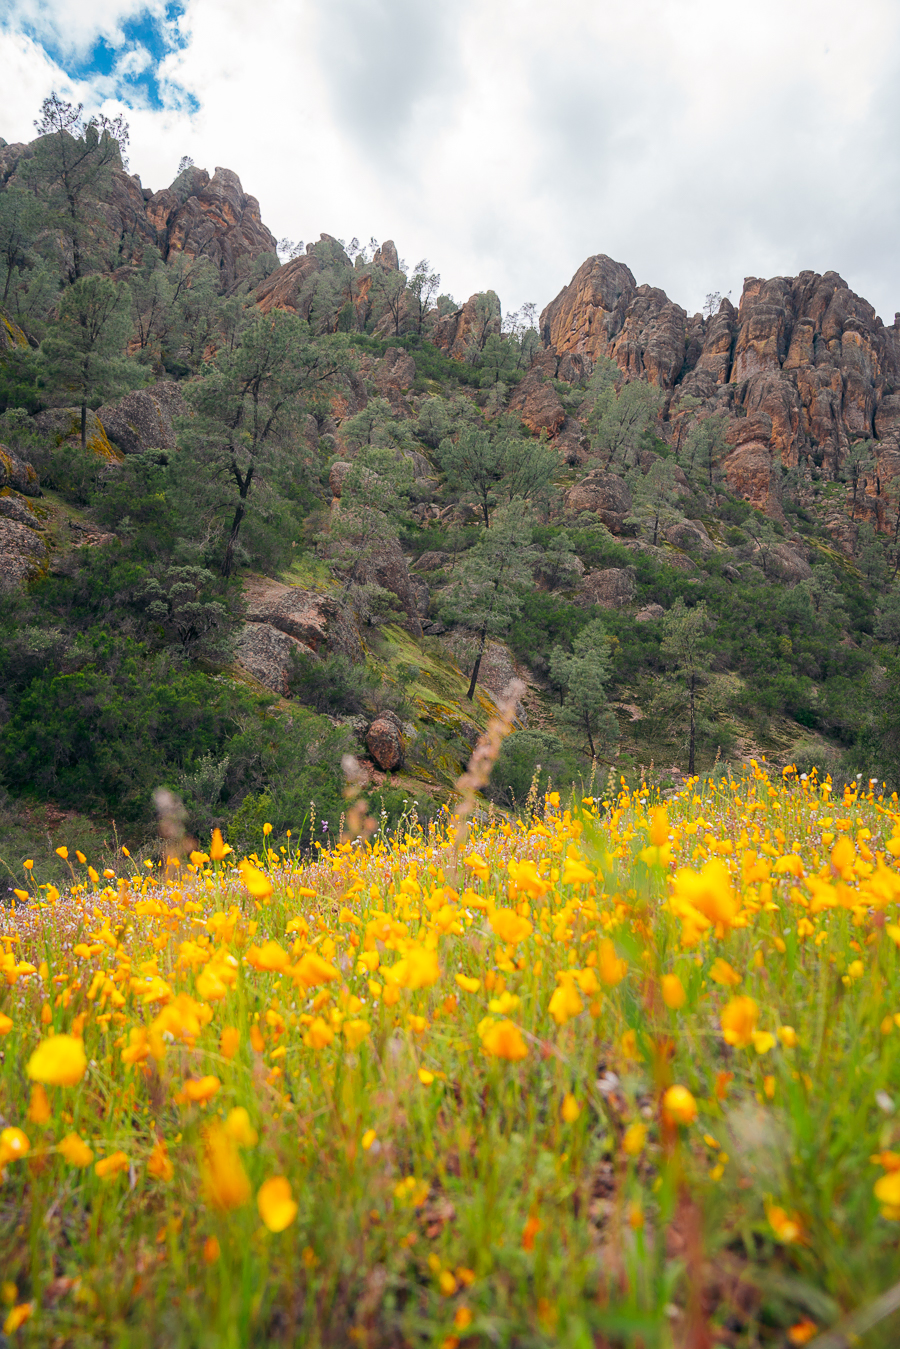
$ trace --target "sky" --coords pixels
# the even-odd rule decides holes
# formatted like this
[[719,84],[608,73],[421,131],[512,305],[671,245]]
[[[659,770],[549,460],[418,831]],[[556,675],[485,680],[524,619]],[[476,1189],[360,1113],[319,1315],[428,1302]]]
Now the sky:
[[456,299],[492,287],[508,313],[529,300],[544,308],[590,254],[607,253],[693,313],[716,290],[738,302],[744,278],[834,269],[890,323],[900,306],[900,255],[895,236],[900,204],[900,3],[878,0],[619,0],[360,0],[78,0],[5,0],[0,21],[0,135],[10,142],[31,139],[42,99],[53,90],[91,112],[124,113],[131,127],[130,167],[154,191],[169,185],[184,154],[211,173],[218,164],[237,172],[276,238],[392,238],[410,266],[426,256]]

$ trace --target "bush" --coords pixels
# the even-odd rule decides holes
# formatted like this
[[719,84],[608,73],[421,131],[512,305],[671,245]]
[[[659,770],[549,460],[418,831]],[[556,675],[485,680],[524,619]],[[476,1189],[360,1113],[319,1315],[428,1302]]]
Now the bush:
[[307,706],[318,712],[334,715],[361,713],[377,693],[380,681],[365,664],[354,665],[346,656],[336,653],[324,659],[316,657],[313,653],[295,650],[291,654],[291,672],[288,678],[288,684],[291,695]]
[[572,753],[557,736],[536,730],[515,732],[504,741],[487,789],[487,796],[498,804],[522,812],[533,783],[537,778],[537,800],[542,804],[544,794],[551,786],[567,794],[575,784],[580,791],[583,784],[583,775]]

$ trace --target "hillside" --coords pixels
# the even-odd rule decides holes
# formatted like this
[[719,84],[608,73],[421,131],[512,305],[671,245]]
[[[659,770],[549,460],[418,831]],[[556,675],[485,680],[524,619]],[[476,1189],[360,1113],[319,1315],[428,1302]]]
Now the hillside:
[[405,269],[391,239],[362,248],[324,235],[304,249],[276,242],[234,171],[185,165],[169,188],[154,192],[123,170],[115,129],[47,102],[44,134],[29,145],[0,145],[0,554],[2,645],[0,855],[12,863],[69,835],[149,847],[155,787],[176,791],[198,838],[219,825],[239,848],[267,821],[307,843],[335,832],[343,807],[342,756],[359,758],[372,800],[392,820],[411,808],[430,815],[449,797],[491,710],[514,674],[527,688],[489,792],[500,810],[522,805],[533,783],[585,789],[609,773],[670,788],[690,772],[721,772],[765,755],[776,765],[900,780],[897,714],[900,336],[834,273],[746,281],[738,308],[716,296],[694,317],[602,253],[588,259],[551,304],[507,316],[492,290],[455,302],[427,260]]

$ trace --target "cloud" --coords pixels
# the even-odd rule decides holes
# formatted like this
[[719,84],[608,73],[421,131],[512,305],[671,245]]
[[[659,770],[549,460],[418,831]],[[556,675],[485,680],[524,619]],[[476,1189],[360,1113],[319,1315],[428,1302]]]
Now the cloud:
[[[52,88],[110,112],[130,106],[132,164],[154,189],[168,184],[185,152],[211,171],[219,164],[236,169],[276,237],[393,237],[407,260],[428,256],[457,297],[493,286],[508,309],[529,298],[546,304],[591,253],[607,252],[693,312],[712,288],[739,295],[744,277],[834,268],[889,320],[900,305],[900,259],[896,258],[892,227],[900,204],[900,171],[893,142],[900,109],[900,11],[893,0],[856,0],[850,23],[843,0],[761,0],[724,9],[717,0],[572,0],[564,7],[526,0],[299,0],[188,0],[176,10],[159,0],[89,0],[76,14],[62,1],[13,0],[12,15],[0,29],[0,135],[26,137],[41,100]],[[94,51],[101,38],[112,46],[108,72],[92,81],[79,77],[78,53]],[[142,14],[159,40],[157,48],[134,31]]]

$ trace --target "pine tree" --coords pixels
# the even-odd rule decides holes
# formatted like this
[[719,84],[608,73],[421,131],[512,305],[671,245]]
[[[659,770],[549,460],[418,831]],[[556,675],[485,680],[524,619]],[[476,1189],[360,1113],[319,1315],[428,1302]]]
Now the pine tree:
[[491,526],[491,510],[500,503],[518,498],[524,501],[535,501],[548,491],[558,464],[558,456],[544,441],[514,437],[502,423],[489,429],[463,428],[455,441],[449,438],[442,440],[439,451],[441,466],[453,488],[475,500],[486,528]]
[[64,102],[55,92],[43,102],[40,117],[34,122],[39,135],[32,158],[24,165],[23,174],[29,185],[38,190],[47,210],[47,223],[59,231],[67,243],[65,265],[69,281],[74,282],[92,268],[90,253],[106,230],[97,204],[116,169],[121,169],[129,137],[128,125],[121,116],[114,119],[96,115],[85,121],[82,106]]
[[688,771],[691,776],[695,771],[696,712],[696,691],[708,667],[708,660],[704,639],[711,626],[704,601],[692,609],[685,608],[684,600],[680,597],[663,618],[663,633],[662,652],[672,658],[682,680],[687,694],[689,729],[689,756]]
[[571,654],[558,647],[551,654],[550,665],[551,677],[564,689],[564,700],[555,713],[561,724],[586,739],[591,758],[597,758],[599,748],[613,745],[619,737],[618,721],[607,703],[606,686],[611,675],[610,643],[602,622],[597,620],[585,626],[574,641]]
[[131,334],[130,292],[127,286],[116,284],[108,278],[95,275],[80,278],[63,293],[53,331],[42,343],[41,354],[48,379],[59,389],[73,392],[79,403],[81,414],[80,431],[82,448],[86,447],[86,415],[88,406],[139,384],[142,376],[138,367],[124,357],[125,346]]
[[626,518],[625,523],[635,524],[650,531],[653,546],[657,545],[660,528],[684,518],[677,493],[676,467],[673,461],[660,458],[654,461],[646,475],[638,467],[627,476],[632,495],[632,511]]
[[495,511],[492,527],[483,532],[475,546],[465,553],[454,573],[454,580],[445,611],[450,621],[460,623],[477,633],[477,652],[466,697],[473,699],[487,638],[504,636],[521,610],[522,593],[531,580],[531,571],[537,550],[531,542],[532,525],[526,504],[517,499]]
[[344,339],[315,340],[307,324],[292,313],[278,311],[259,317],[243,334],[239,346],[219,351],[198,381],[185,390],[196,415],[183,421],[180,442],[200,480],[207,480],[218,500],[213,509],[231,509],[232,521],[220,569],[225,577],[232,575],[240,530],[248,510],[255,479],[288,451],[297,419],[350,363]]

